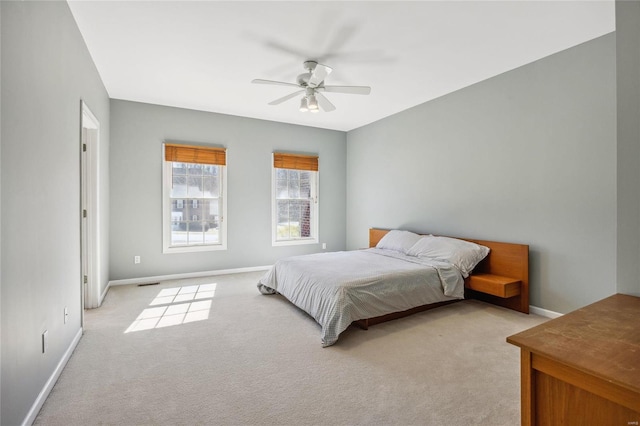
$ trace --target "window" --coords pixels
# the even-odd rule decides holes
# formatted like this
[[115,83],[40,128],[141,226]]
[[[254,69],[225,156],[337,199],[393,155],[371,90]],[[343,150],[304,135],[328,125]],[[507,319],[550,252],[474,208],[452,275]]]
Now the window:
[[309,244],[318,242],[318,157],[279,153],[273,153],[273,175],[272,179],[273,195],[272,203],[273,207],[272,219],[273,223],[273,245]]
[[215,250],[226,250],[226,159],[226,149],[197,146],[177,145],[166,143],[164,147],[163,192],[163,253]]

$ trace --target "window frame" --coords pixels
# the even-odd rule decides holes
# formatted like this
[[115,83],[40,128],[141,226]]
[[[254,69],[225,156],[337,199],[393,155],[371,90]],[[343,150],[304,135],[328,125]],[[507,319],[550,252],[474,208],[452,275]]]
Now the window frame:
[[[173,161],[167,161],[165,153],[166,144],[175,145],[180,145],[168,142],[163,143],[162,156],[162,226],[163,254],[183,253],[216,251],[227,250],[227,169],[228,161],[223,165],[218,164],[220,167],[220,204],[219,235],[220,243],[216,244],[200,244],[173,246],[171,245],[172,209],[170,197],[173,173]],[[203,149],[216,147],[201,146]],[[199,164],[183,161],[180,162],[190,164]]]
[[[318,244],[319,242],[319,170],[310,170],[292,169],[275,166],[275,157],[277,153],[273,153],[272,156],[271,166],[272,170],[271,189],[272,217],[271,221],[272,235],[272,247],[297,245]],[[312,203],[310,228],[312,237],[304,237],[281,240],[277,240],[278,215],[277,200],[277,169],[289,170],[308,171],[313,173],[311,188],[311,197]]]

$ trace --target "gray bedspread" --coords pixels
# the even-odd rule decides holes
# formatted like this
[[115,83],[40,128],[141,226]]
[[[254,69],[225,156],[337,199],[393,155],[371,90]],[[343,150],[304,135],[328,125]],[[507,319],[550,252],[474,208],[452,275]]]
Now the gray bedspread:
[[355,320],[371,318],[436,302],[464,298],[464,280],[458,269],[446,262],[408,256],[395,251],[371,248],[364,250],[324,253],[292,257],[280,260],[259,280],[258,287],[263,294],[279,293],[313,317],[322,327],[322,347],[330,346],[338,340],[338,336]]

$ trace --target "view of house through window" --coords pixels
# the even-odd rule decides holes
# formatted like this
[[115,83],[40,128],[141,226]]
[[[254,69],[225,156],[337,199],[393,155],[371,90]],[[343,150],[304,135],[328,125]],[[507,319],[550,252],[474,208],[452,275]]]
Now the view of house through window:
[[220,243],[219,227],[220,223],[220,208],[221,166],[176,162],[172,162],[172,185],[170,193],[171,207],[171,245],[208,244],[216,244]]
[[224,204],[225,170],[226,159],[224,150],[216,148],[196,147],[165,144],[165,238],[165,252],[174,249],[194,247],[202,249],[216,249],[225,247]]
[[273,181],[274,189],[274,244],[283,243],[310,243],[317,242],[317,220],[318,204],[317,191],[318,157],[313,157],[288,154],[274,153],[274,177]]

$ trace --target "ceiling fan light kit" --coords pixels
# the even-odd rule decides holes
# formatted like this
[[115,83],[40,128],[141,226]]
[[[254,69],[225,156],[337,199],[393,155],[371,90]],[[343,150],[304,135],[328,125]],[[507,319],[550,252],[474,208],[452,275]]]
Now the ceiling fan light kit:
[[300,110],[301,112],[305,112],[309,111],[308,104],[307,105],[307,100],[306,96],[301,99]]
[[297,91],[268,103],[271,105],[277,105],[298,95],[304,92],[299,109],[302,112],[311,112],[316,113],[322,110],[329,113],[337,108],[320,92],[368,95],[372,89],[367,86],[325,86],[324,81],[327,76],[332,72],[332,68],[318,63],[315,61],[309,60],[302,63],[307,72],[299,75],[294,83],[257,79],[251,81],[255,84],[280,85],[296,87]]
[[308,106],[309,110],[313,112],[314,111],[319,109],[317,100],[315,95],[312,94],[307,96]]

